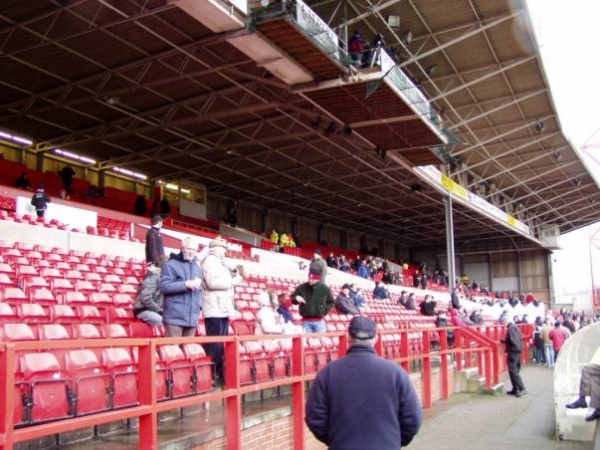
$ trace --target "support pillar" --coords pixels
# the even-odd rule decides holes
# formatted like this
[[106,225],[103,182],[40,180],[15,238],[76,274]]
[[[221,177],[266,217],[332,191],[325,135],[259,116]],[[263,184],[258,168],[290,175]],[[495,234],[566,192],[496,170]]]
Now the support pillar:
[[456,286],[455,257],[453,225],[452,208],[452,199],[450,194],[444,199],[445,213],[445,220],[447,247],[447,256],[449,283],[450,292],[452,292]]

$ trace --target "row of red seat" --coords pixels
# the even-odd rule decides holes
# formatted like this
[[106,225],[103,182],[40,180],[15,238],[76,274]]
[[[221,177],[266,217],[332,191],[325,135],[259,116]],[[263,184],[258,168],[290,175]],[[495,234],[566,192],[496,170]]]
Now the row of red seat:
[[82,304],[77,306],[57,304],[49,306],[44,306],[38,303],[25,303],[17,305],[13,305],[4,302],[0,302],[0,323],[5,322],[14,322],[19,321],[24,324],[75,324],[79,323],[94,324],[129,324],[135,320],[131,307],[132,303],[128,303],[123,306],[112,305],[101,308],[94,306]]

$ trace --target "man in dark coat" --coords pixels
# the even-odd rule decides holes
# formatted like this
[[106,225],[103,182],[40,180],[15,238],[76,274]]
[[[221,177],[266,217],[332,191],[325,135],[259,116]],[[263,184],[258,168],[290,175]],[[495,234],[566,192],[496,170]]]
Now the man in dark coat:
[[437,302],[433,300],[432,296],[429,294],[427,294],[424,299],[419,306],[422,314],[428,316],[434,316],[435,314],[435,307],[436,309]]
[[151,263],[158,266],[160,257],[165,254],[163,240],[160,232],[163,222],[162,216],[158,215],[154,215],[152,218],[152,224],[146,235],[145,251],[146,255],[146,262]]
[[376,326],[372,319],[364,316],[357,316],[351,320],[348,331],[349,336],[349,348],[346,356],[332,362],[319,372],[310,390],[306,404],[306,424],[317,439],[327,445],[330,450],[399,449],[410,444],[420,428],[422,421],[422,410],[417,394],[407,373],[397,364],[379,357],[373,348],[376,341]]
[[340,292],[336,298],[335,301],[336,310],[341,314],[349,314],[356,315],[360,314],[359,310],[355,306],[353,301],[350,296],[350,285],[345,283],[342,287]]
[[44,186],[40,184],[37,189],[31,200],[31,204],[35,207],[37,216],[39,218],[43,218],[48,205],[52,201],[48,195],[44,190]]
[[505,339],[501,340],[505,345],[507,357],[507,361],[509,376],[512,385],[512,389],[506,393],[518,397],[528,394],[526,390],[520,375],[521,363],[521,355],[523,347],[523,339],[519,327],[507,315],[507,322],[506,335]]
[[181,252],[177,254],[172,254],[170,259],[163,267],[161,272],[160,289],[163,294],[163,322],[165,330],[165,337],[185,337],[194,336],[196,328],[202,307],[202,272],[196,256],[198,243],[190,237],[186,237],[181,242]]

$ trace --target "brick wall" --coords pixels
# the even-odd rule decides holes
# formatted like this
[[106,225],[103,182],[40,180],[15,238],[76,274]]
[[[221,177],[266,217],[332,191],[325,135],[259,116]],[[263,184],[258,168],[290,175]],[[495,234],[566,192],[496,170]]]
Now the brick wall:
[[[245,450],[288,450],[292,448],[293,441],[292,430],[292,416],[288,407],[285,416],[257,423],[253,420],[253,425],[249,426],[242,431],[242,448]],[[432,399],[434,402],[442,398],[441,377],[441,372],[438,368],[432,369]],[[325,445],[316,440],[309,430],[305,426],[305,450],[322,450],[327,449]],[[203,445],[194,447],[194,450],[209,450],[226,449],[226,437],[220,437]],[[417,393],[422,400],[423,389],[421,373],[415,373],[410,375],[412,381]],[[451,394],[455,392],[455,372],[450,370],[449,377],[449,388]]]

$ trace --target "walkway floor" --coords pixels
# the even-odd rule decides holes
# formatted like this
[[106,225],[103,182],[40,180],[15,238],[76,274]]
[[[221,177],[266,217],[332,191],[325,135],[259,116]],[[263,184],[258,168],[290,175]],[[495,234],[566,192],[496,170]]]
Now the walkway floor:
[[[430,450],[436,448],[447,450],[592,450],[594,445],[589,442],[559,441],[555,440],[555,424],[553,390],[553,371],[544,367],[529,364],[524,366],[521,373],[529,395],[518,398],[508,395],[491,396],[474,394],[457,394],[452,396],[450,400],[435,402],[433,408],[425,412],[425,419],[421,431],[407,449],[412,450]],[[503,384],[510,389],[510,382],[506,379]]]

